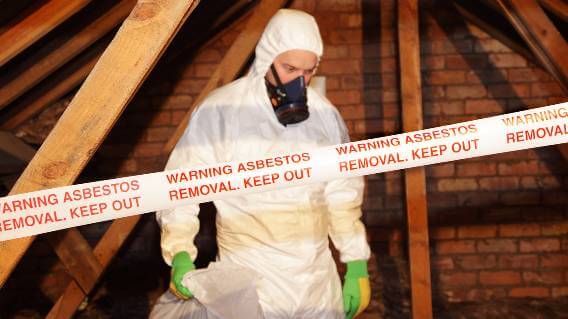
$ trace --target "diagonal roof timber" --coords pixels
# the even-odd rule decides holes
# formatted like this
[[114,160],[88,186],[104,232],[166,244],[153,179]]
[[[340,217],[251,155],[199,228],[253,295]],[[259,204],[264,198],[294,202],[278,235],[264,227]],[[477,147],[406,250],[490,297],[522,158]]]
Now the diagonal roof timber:
[[534,54],[548,72],[550,72],[565,92],[568,93],[568,59],[564,58],[568,50],[568,45],[563,37],[550,20],[538,3],[534,0],[495,0],[506,17],[511,23],[526,42]]
[[0,50],[0,66],[4,65],[19,53],[34,43],[44,35],[53,29],[88,4],[92,0],[76,0],[72,1],[64,0],[50,0],[33,12],[4,31],[0,36],[0,46],[3,50]]
[[17,75],[16,77],[5,75],[0,77],[0,106],[0,110],[63,65],[113,29],[123,21],[134,6],[136,0],[122,0],[103,15],[91,23],[69,39],[63,39],[60,41],[51,42],[28,58],[26,62],[21,65],[20,70],[16,70]]
[[62,261],[68,272],[75,280],[84,292],[88,293],[95,285],[104,268],[92,253],[90,245],[76,228],[66,231],[54,232],[47,235],[50,243],[53,247],[60,261]]
[[474,3],[466,0],[454,0],[452,3],[461,15],[469,21],[477,26],[487,33],[527,59],[528,60],[536,64],[540,64],[540,62],[524,42],[522,38],[518,35],[513,27],[503,19],[501,14],[495,12],[492,8],[487,6],[483,1]]
[[50,105],[60,99],[68,93],[79,86],[86,78],[93,68],[110,41],[110,39],[105,38],[97,44],[86,53],[68,63],[65,68],[61,69],[33,89],[6,109],[0,120],[0,128],[8,130],[12,130],[24,123]]
[[273,15],[289,1],[285,0],[262,0],[254,9],[252,16],[249,19],[243,30],[235,40],[201,92],[184,116],[174,132],[162,150],[163,154],[169,154],[173,149],[182,135],[190,120],[193,111],[213,89],[228,83],[235,79],[239,72],[246,63],[253,52],[255,46],[262,33],[265,26]]
[[175,41],[170,47],[171,49],[163,59],[164,65],[176,67],[179,63],[183,63],[188,59],[188,55],[198,55],[200,50],[204,49],[224,35],[224,30],[228,30],[250,16],[251,12],[250,7],[254,6],[251,0],[241,0],[228,9],[213,22],[207,24],[207,29],[201,37],[185,36],[187,26],[192,24],[195,20],[188,21],[178,36],[183,41]]
[[22,162],[28,163],[33,157],[36,151],[36,150],[15,136],[11,132],[0,131],[0,151],[1,151]]
[[10,132],[0,131],[0,183],[9,189],[10,189],[12,185],[11,182],[15,174],[19,174],[25,167],[35,154],[36,150],[24,142]]
[[[118,219],[113,222],[105,234],[97,244],[93,252],[96,259],[101,265],[108,265],[120,248],[141,217],[140,215]],[[70,318],[87,295],[89,291],[85,291],[76,281],[71,281],[67,286],[64,291],[45,318]]]
[[[34,88],[23,97],[17,100],[6,108],[4,112],[0,117],[0,128],[11,130],[24,123],[47,107],[61,98],[81,84],[88,74],[98,59],[103,49],[100,44],[97,44],[95,49],[90,48],[86,56],[74,59],[66,65],[64,69],[59,70],[54,74]],[[251,0],[241,0],[231,7],[209,27],[210,30],[206,32],[204,38],[213,37],[207,41],[205,45],[199,45],[204,43],[203,39],[188,35],[183,37],[189,38],[189,41],[176,41],[186,43],[181,50],[169,50],[167,55],[163,57],[162,62],[168,65],[177,63],[178,58],[187,58],[181,52],[193,51],[205,46],[223,34],[220,31],[233,25],[250,15],[250,11],[245,12],[251,5]],[[189,20],[186,26],[192,22]],[[104,42],[102,39],[98,42]],[[184,31],[184,34],[189,32]],[[182,36],[181,34],[175,37]]]
[[[10,194],[15,194],[71,184],[83,169],[112,127],[128,103],[136,92],[185,20],[197,5],[198,1],[158,0],[148,0],[139,2],[121,27],[113,40],[67,109],[17,182]],[[8,241],[0,242],[0,286],[2,286],[33,240],[33,236]]]
[[565,22],[568,22],[568,3],[564,0],[539,0],[540,4],[554,14],[560,18]]
[[[510,25],[505,25],[493,22],[503,20],[503,15],[498,4],[490,0],[484,0],[474,3],[464,0],[454,0],[453,3],[459,12],[467,19],[478,26],[486,32],[529,60],[534,63],[543,66],[541,60],[536,57],[532,50],[527,47],[523,40]],[[568,160],[568,145],[561,144],[556,147],[564,158]],[[497,18],[494,16],[498,14]],[[492,23],[485,22],[492,21]]]

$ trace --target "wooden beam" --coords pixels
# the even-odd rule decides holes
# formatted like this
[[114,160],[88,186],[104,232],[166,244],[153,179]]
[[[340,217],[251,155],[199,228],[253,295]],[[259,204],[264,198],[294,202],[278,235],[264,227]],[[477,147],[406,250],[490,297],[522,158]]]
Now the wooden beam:
[[227,52],[225,56],[195,101],[191,106],[162,150],[163,154],[168,155],[173,149],[182,135],[190,120],[193,111],[204,99],[211,91],[234,80],[252,53],[263,31],[265,26],[273,15],[288,1],[286,0],[263,0],[257,6],[242,32],[241,32]]
[[[425,169],[421,167],[405,169],[405,184],[408,230],[411,285],[412,315],[413,319],[433,319],[432,307],[430,261],[429,256],[429,237],[428,230]],[[418,0],[398,0],[398,31],[399,61],[400,69],[403,130],[408,131],[419,130],[423,128],[423,112],[422,107],[421,84],[418,14]]]
[[564,22],[568,22],[568,3],[564,0],[539,0],[540,4],[557,16],[563,20]]
[[16,104],[8,108],[1,118],[0,128],[8,130],[12,130],[24,123],[47,107],[54,103],[71,91],[79,86],[87,77],[96,64],[109,41],[103,41],[89,52],[69,63],[65,68],[60,70],[51,76],[44,85],[37,86],[22,99],[17,101]]
[[[498,4],[492,1],[487,0],[483,0],[482,3],[473,3],[470,1],[454,0],[453,3],[457,10],[468,20],[482,29],[490,35],[503,43],[530,61],[542,67],[543,67],[543,63],[534,55],[530,49],[515,39],[517,35],[513,36],[505,31],[503,27],[498,27],[494,24],[487,23],[481,14],[489,15],[494,13],[487,12],[490,10],[499,10],[499,17],[503,16]],[[556,146],[564,158],[568,160],[568,145],[562,144]],[[501,20],[498,17],[493,19],[486,19],[488,20],[497,21]],[[489,6],[492,8],[483,7],[479,7],[484,4]],[[528,107],[536,107],[536,105],[528,105]],[[522,38],[518,39],[522,41]]]
[[16,72],[21,71],[14,78],[14,74],[6,74],[0,78],[0,110],[8,104],[23,94],[32,87],[48,76],[120,24],[132,10],[136,0],[122,0],[103,15],[98,18],[69,39],[64,39],[47,44],[44,48],[40,49],[27,59],[28,62],[23,64]]
[[[252,10],[249,10],[243,14],[236,17],[235,15],[246,7],[250,6],[250,4],[245,4],[241,1],[229,9],[228,12],[234,12],[234,15],[229,15],[223,14],[223,16],[217,18],[214,22],[207,26],[207,30],[203,32],[203,36],[198,38],[185,35],[185,27],[179,35],[180,39],[188,38],[187,41],[177,41],[174,43],[169,51],[167,56],[164,56],[164,65],[175,68],[180,64],[186,63],[188,54],[200,55],[198,53],[220,39],[224,34],[224,30],[229,30],[250,16]],[[235,8],[235,6],[239,6],[239,8]]]
[[0,67],[7,63],[11,59],[19,53],[34,43],[44,35],[56,27],[68,18],[88,4],[92,0],[76,0],[72,1],[64,0],[50,0],[26,17],[20,20],[0,35],[0,46],[3,50],[0,50]]
[[[451,2],[461,15],[469,21],[480,28],[491,36],[521,55],[528,60],[536,64],[540,64],[540,62],[532,53],[529,48],[524,45],[521,38],[515,35],[515,30],[507,26],[500,26],[500,23],[489,23],[486,21],[498,21],[502,20],[499,14],[481,3],[464,0],[457,1],[456,0]],[[492,19],[487,17],[489,15],[497,16]]]
[[[194,9],[199,1],[157,0],[141,0],[137,5],[121,27],[113,40],[89,76],[14,187],[10,194],[16,194],[71,184],[79,174],[102,142],[128,103],[134,95],[187,17]],[[0,242],[0,286],[2,286],[34,238],[27,237],[13,240]]]
[[0,131],[0,183],[4,184],[9,190],[12,186],[11,182],[14,180],[13,175],[21,173],[21,172],[33,157],[35,153],[35,149],[30,146],[14,135],[10,132]]
[[568,59],[565,58],[568,51],[568,45],[563,37],[546,15],[536,0],[495,0],[509,21],[529,46],[533,53],[546,69],[557,81],[567,95],[568,93]]
[[69,273],[81,288],[83,292],[88,293],[95,285],[104,268],[101,264],[95,257],[92,252],[91,247],[78,230],[74,228],[61,232],[55,232],[47,235],[47,236],[57,255],[66,268]]
[[[111,225],[94,250],[94,254],[96,258],[101,265],[108,265],[112,260],[139,220],[141,215],[131,216],[133,217],[122,218],[114,221]],[[87,295],[88,291],[84,292],[76,281],[71,281],[63,293],[52,308],[46,317],[47,319],[71,318],[81,303]]]
[[25,163],[28,163],[33,157],[36,151],[36,150],[15,136],[11,132],[0,131],[0,150]]

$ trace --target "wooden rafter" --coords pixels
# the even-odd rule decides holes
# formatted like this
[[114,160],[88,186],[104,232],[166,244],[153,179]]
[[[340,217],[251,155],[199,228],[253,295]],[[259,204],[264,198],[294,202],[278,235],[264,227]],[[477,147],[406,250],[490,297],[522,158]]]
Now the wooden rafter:
[[[98,243],[93,251],[93,254],[100,265],[108,265],[125,241],[140,219],[139,215],[120,219],[113,222],[107,231]],[[47,318],[70,318],[93,287],[91,286],[81,286],[76,280],[70,282],[65,289],[63,293],[59,298],[46,317]],[[74,228],[72,231],[76,231]],[[99,274],[97,278],[101,275]]]
[[[126,106],[136,92],[185,20],[195,7],[198,1],[156,0],[140,1],[126,20],[105,52],[65,112],[15,185],[10,194],[15,194],[71,184],[83,169]],[[34,238],[28,237],[8,241],[0,242],[0,286],[2,286]],[[114,255],[117,251],[107,252]]]
[[568,22],[568,3],[564,0],[539,0],[542,6],[546,8],[554,14],[561,18],[563,21]]
[[526,42],[534,54],[548,72],[550,72],[567,94],[568,92],[568,59],[565,58],[568,51],[568,45],[560,33],[546,15],[538,3],[534,0],[495,0],[507,18]]
[[35,150],[27,144],[22,141],[11,133],[10,132],[0,131],[0,151],[1,151],[22,162],[27,163],[32,159],[35,153]]
[[2,115],[0,127],[7,130],[12,130],[24,123],[50,105],[55,102],[80,85],[86,78],[97,62],[110,40],[109,41],[103,40],[93,48],[89,52],[67,64],[65,68],[59,70],[48,79],[47,83],[43,83],[27,93],[25,97],[19,100]]
[[92,251],[91,247],[81,234],[76,228],[69,231],[49,233],[47,236],[59,259],[65,266],[68,272],[78,284],[86,295],[95,285],[104,268],[94,255]]
[[[521,55],[528,60],[536,64],[541,64],[532,53],[529,48],[525,46],[521,38],[515,35],[515,30],[508,26],[509,25],[503,26],[499,23],[490,23],[487,21],[498,21],[502,20],[499,14],[490,8],[483,5],[483,3],[475,3],[465,0],[454,0],[452,3],[461,15],[469,21],[480,28],[491,36]],[[489,18],[488,16],[494,16],[493,18]]]
[[68,18],[88,4],[92,0],[76,0],[72,1],[64,0],[52,0],[47,2],[42,6],[23,19],[19,21],[0,35],[0,64],[1,67],[19,53],[34,43],[44,35],[56,27]]
[[[487,10],[495,10],[500,11],[500,8],[498,4],[491,0],[483,0],[482,3],[473,3],[469,1],[459,0],[454,0],[453,3],[457,10],[467,19],[472,23],[476,25],[493,37],[509,47],[516,52],[523,56],[528,60],[538,65],[543,66],[544,64],[533,53],[530,49],[515,39],[518,35],[513,35],[496,26],[496,24],[492,24],[485,21],[488,15],[496,14],[498,12],[492,13]],[[568,160],[568,145],[562,144],[556,146],[564,158]],[[488,20],[500,20],[496,18]],[[485,5],[490,7],[479,7]]]
[[[432,307],[430,262],[429,253],[429,240],[428,227],[425,171],[424,167],[405,169],[405,183],[406,199],[411,283],[412,317],[416,319],[429,319],[433,318]],[[418,0],[398,0],[398,36],[399,56],[403,126],[403,131],[415,131],[423,128],[420,62],[419,33],[418,24]]]
[[263,0],[255,8],[245,27],[231,46],[213,74],[195,101],[191,106],[174,132],[163,148],[163,153],[168,154],[172,151],[188,124],[193,111],[213,89],[226,84],[234,80],[252,53],[257,42],[260,37],[265,26],[269,20],[279,8],[281,8],[288,0]]
[[[44,82],[40,83],[40,88],[35,87],[27,94],[25,98],[16,101],[17,104],[10,107],[0,118],[0,128],[8,130],[12,130],[24,123],[47,107],[61,98],[81,84],[94,66],[100,55],[108,43],[106,40],[100,40],[95,48],[90,49],[90,52],[83,57],[74,60],[66,64],[65,69],[58,71],[48,79],[44,88]],[[235,15],[229,15],[225,14],[212,24],[210,30],[207,34],[216,34],[201,47],[206,47],[211,43],[217,40],[223,34],[217,30]],[[201,41],[192,39],[191,44],[184,47],[165,57],[165,64],[170,65],[177,63],[177,58],[186,58],[180,54],[195,47]],[[232,7],[229,11],[235,14],[240,10],[247,6],[246,1],[241,1],[235,5],[236,9]],[[250,15],[249,11],[235,20],[231,25],[235,25],[240,21]]]
[[120,24],[130,12],[134,6],[136,0],[122,0],[103,15],[84,28],[68,40],[55,41],[55,43],[50,43],[32,55],[27,61],[31,61],[22,66],[22,71],[18,73],[15,77],[1,76],[0,81],[4,85],[0,85],[0,109],[1,109],[24,93],[84,50]]

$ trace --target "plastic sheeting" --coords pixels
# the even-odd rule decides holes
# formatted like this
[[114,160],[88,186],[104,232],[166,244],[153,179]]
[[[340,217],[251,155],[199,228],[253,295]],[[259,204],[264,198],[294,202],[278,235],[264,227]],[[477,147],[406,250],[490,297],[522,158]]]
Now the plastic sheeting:
[[228,262],[211,263],[207,269],[193,271],[186,274],[182,283],[194,294],[194,298],[185,301],[177,298],[168,291],[159,298],[150,315],[150,319],[232,319],[241,318],[260,319],[264,318],[256,288],[257,281],[261,278],[253,270]]

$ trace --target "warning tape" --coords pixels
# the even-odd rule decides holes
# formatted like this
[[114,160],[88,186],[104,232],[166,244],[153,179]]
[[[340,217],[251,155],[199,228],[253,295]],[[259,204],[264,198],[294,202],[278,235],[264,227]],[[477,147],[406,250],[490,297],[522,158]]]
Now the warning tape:
[[564,143],[568,143],[568,102],[509,114],[390,136],[325,147],[301,153],[291,153],[239,162],[233,162],[133,176],[49,189],[0,198],[0,241],[35,235],[63,229],[192,204],[281,188],[328,181],[334,179],[373,174],[463,159]]

